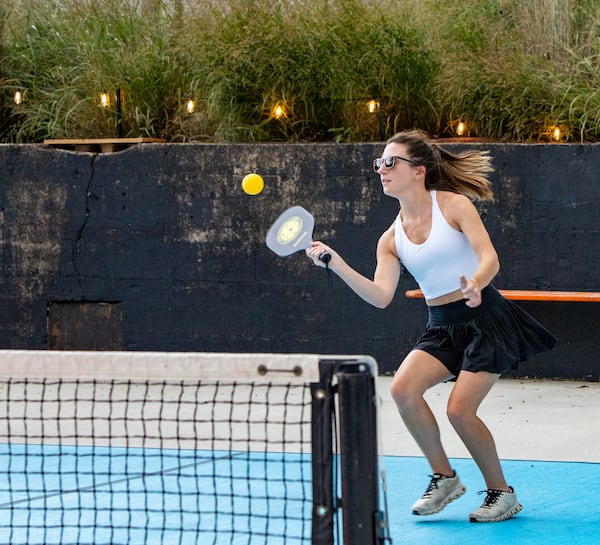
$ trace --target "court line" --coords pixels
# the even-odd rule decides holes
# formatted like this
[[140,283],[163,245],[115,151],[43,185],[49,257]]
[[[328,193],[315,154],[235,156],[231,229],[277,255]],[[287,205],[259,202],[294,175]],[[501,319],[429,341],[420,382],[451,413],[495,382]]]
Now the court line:
[[226,455],[219,457],[209,458],[205,460],[196,462],[173,467],[148,473],[142,473],[127,477],[107,481],[102,483],[66,490],[56,491],[38,496],[25,498],[11,502],[0,504],[0,509],[9,508],[12,506],[27,503],[31,503],[39,500],[93,490],[108,486],[125,482],[129,482],[148,477],[167,474],[176,471],[217,461],[230,460],[248,453],[244,452],[238,452],[231,455]]

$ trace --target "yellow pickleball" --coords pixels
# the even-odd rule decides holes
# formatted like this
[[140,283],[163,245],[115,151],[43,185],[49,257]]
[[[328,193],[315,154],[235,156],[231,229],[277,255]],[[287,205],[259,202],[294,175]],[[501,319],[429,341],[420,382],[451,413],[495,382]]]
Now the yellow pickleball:
[[264,185],[264,181],[260,174],[252,173],[245,176],[242,181],[242,188],[244,192],[250,195],[256,195],[263,191]]

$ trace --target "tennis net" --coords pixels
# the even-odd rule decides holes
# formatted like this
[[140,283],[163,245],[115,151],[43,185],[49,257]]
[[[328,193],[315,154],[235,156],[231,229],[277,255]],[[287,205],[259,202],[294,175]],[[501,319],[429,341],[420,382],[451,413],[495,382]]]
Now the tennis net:
[[385,523],[380,511],[376,427],[375,362],[369,357],[259,354],[22,351],[0,350],[0,544],[92,544],[171,543],[208,545],[278,543],[291,545],[345,543],[379,543]]

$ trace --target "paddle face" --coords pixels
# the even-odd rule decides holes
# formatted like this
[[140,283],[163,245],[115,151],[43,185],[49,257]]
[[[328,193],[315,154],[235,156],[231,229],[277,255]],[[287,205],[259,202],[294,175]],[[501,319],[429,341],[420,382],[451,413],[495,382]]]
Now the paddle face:
[[288,256],[296,252],[304,250],[309,247],[312,241],[312,235],[314,227],[314,217],[306,210],[300,206],[294,206],[284,211],[275,221],[270,228],[266,237],[266,245],[276,254],[283,257]]

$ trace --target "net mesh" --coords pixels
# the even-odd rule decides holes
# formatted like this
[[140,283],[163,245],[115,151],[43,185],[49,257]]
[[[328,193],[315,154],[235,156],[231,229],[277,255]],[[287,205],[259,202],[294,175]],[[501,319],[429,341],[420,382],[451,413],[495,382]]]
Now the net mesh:
[[[143,378],[143,369],[130,368],[132,378],[123,379],[60,377],[60,361],[50,361],[48,369],[39,369],[37,358],[30,356],[24,367],[30,376],[14,376],[22,367],[5,368],[0,394],[0,543],[22,544],[141,543],[249,543],[311,544],[312,492],[311,397],[310,380],[289,379],[290,373],[275,381],[270,377],[241,378],[238,365],[231,372],[233,377],[215,379]],[[103,370],[97,359],[85,373],[77,362],[69,375],[110,374],[120,366],[113,355],[109,369]],[[190,375],[188,363],[178,372],[162,367],[163,375]],[[220,376],[225,372],[222,361],[218,366]],[[247,367],[257,369],[254,358]]]

